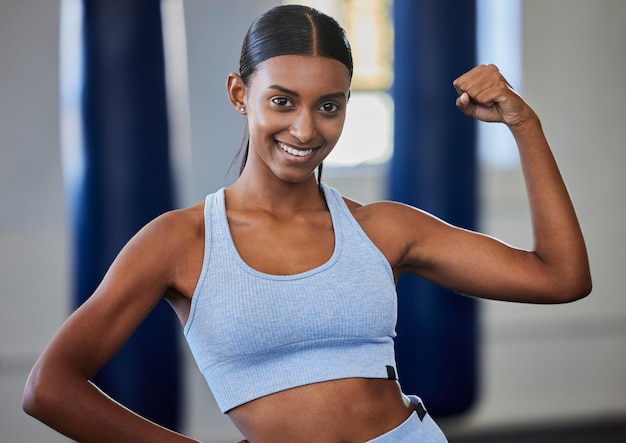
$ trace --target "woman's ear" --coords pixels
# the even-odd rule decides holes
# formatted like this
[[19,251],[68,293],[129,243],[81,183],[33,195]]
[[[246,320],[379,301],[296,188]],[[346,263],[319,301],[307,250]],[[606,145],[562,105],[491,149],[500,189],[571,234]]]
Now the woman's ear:
[[238,112],[244,115],[246,114],[246,106],[245,101],[246,91],[246,87],[243,80],[239,74],[233,72],[229,74],[227,82],[227,90],[229,98],[230,103],[236,110]]

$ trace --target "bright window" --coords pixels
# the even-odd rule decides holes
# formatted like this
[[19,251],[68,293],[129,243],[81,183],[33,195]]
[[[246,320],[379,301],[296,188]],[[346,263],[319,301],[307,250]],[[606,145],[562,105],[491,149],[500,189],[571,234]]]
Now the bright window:
[[[520,93],[521,83],[521,0],[477,0],[477,38],[478,60],[479,64],[495,64],[515,89]],[[514,140],[506,126],[499,124],[480,123],[478,127],[478,146],[481,164],[497,169],[506,169],[518,167],[519,159]]]

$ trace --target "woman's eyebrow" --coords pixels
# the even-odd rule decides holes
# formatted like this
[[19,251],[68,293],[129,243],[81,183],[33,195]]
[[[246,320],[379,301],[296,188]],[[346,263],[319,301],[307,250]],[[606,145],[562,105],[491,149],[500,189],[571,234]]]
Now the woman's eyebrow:
[[281,86],[276,84],[272,84],[266,89],[274,89],[287,94],[298,97],[301,95],[297,93],[297,92]]
[[[295,97],[300,97],[300,94],[297,92],[276,84],[272,84],[266,89],[273,89]],[[342,92],[337,92],[335,93],[327,94],[320,97],[321,100],[324,100],[340,98],[346,98],[346,93]]]

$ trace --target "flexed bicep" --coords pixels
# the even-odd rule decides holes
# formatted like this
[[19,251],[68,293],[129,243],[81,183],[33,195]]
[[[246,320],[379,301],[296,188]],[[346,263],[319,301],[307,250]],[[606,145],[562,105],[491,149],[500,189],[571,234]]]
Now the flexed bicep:
[[536,252],[519,249],[487,235],[456,227],[428,213],[404,204],[385,203],[381,205],[368,205],[375,214],[369,217],[365,230],[388,258],[396,276],[405,273],[411,273],[456,292],[482,298],[534,303],[556,303],[573,300],[582,296],[583,292],[567,287],[575,280],[567,276],[569,267],[547,261]]

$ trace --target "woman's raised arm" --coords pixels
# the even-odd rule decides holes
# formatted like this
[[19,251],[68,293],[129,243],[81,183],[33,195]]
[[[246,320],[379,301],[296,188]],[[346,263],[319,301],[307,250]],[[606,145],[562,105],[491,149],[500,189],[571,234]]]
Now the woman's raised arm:
[[[394,225],[393,234],[402,239],[391,255],[396,274],[406,271],[417,274],[456,291],[475,296],[513,301],[540,303],[556,303],[572,301],[586,296],[591,290],[591,278],[585,244],[575,211],[537,115],[509,85],[496,67],[483,65],[475,68],[455,80],[454,85],[458,93],[457,105],[465,114],[483,121],[504,123],[509,127],[517,143],[531,211],[534,245],[532,252],[519,250],[487,236],[456,228],[413,208],[390,204],[381,212],[388,220],[387,227]],[[391,234],[383,234],[388,241]]]

